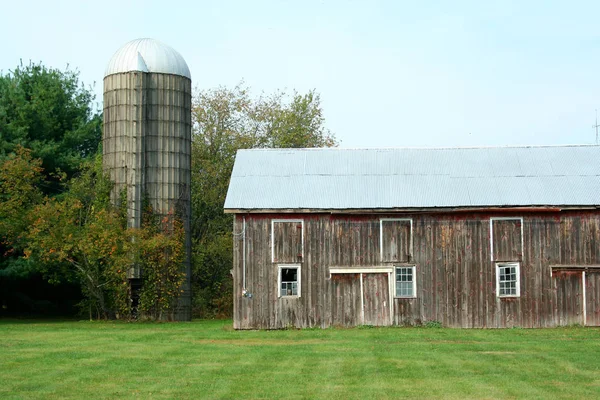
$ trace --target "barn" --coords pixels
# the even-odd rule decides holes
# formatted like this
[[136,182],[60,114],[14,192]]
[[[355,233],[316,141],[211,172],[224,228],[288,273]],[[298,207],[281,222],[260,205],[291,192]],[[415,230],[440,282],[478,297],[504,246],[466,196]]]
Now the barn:
[[600,326],[600,146],[567,146],[447,148],[341,149],[258,149],[238,151],[224,207],[226,212],[234,214],[233,233],[234,329],[275,329],[294,327],[417,325],[433,322],[459,328],[549,327],[574,324]]

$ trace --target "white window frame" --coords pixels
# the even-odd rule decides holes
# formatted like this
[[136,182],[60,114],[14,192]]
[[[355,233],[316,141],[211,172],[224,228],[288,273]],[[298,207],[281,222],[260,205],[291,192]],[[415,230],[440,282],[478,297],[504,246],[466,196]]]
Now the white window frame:
[[[393,271],[394,291],[394,298],[401,298],[405,299],[408,298],[417,298],[417,286],[416,265],[394,265]],[[412,271],[412,292],[413,292],[412,296],[397,296],[397,283],[398,283],[396,278],[397,274],[397,268],[406,268],[406,269],[410,268]]]
[[[302,289],[301,280],[301,264],[279,264],[278,267],[278,271],[277,290],[278,298],[301,298],[301,287]],[[297,270],[297,295],[287,295],[281,296],[282,273],[282,269],[290,269],[295,267]]]
[[302,229],[301,238],[301,252],[302,262],[304,259],[304,219],[272,219],[271,222],[271,262],[275,264],[274,251],[274,224],[277,223],[289,222],[292,223],[301,223],[301,231]]
[[404,222],[408,221],[410,224],[410,241],[409,245],[410,249],[409,248],[410,261],[412,261],[413,255],[413,218],[380,218],[380,262],[395,262],[393,261],[383,261],[383,222],[395,222],[397,221]]
[[524,230],[523,217],[490,217],[490,255],[491,261],[497,261],[494,258],[494,254],[493,225],[493,221],[509,221],[513,220],[516,221],[520,221],[521,233],[521,250],[520,254],[522,255],[521,258],[523,258],[524,248]]
[[[520,283],[521,279],[520,272],[520,262],[495,262],[496,276],[496,296],[500,298],[511,298],[520,297]],[[502,267],[514,267],[516,275],[516,294],[506,294],[500,295],[500,276],[499,269]]]

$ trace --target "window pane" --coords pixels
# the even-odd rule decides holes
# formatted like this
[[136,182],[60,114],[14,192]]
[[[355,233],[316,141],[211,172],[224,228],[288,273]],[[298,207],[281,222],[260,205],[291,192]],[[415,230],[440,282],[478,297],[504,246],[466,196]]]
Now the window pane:
[[280,273],[281,287],[280,296],[298,296],[298,268],[281,268]]
[[518,283],[517,267],[513,265],[498,265],[498,285],[499,291],[498,295],[503,296],[509,295],[507,296],[517,295],[517,281]]
[[414,297],[413,288],[413,267],[397,267],[395,273],[396,271],[396,297]]
[[281,271],[281,278],[282,282],[286,282],[297,281],[297,268],[282,268]]

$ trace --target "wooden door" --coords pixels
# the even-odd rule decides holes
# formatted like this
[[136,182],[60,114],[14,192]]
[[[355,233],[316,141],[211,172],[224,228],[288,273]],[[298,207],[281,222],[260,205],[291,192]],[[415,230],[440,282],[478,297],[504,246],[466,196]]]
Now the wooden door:
[[583,296],[582,271],[572,270],[553,271],[557,293],[557,303],[556,308],[557,324],[560,325],[584,324],[583,313]]
[[600,271],[586,271],[585,276],[586,300],[585,298],[586,312],[586,325],[591,326],[600,326]]
[[331,308],[333,326],[356,326],[362,324],[360,278],[360,274],[356,273],[346,273],[342,274],[331,274],[332,295]]
[[362,273],[363,301],[363,325],[384,326],[391,325],[390,313],[389,284],[389,273]]

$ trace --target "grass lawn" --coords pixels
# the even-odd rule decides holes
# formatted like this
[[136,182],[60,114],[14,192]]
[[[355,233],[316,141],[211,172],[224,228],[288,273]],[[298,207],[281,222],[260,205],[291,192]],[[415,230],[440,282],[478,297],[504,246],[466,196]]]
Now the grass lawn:
[[0,320],[0,399],[38,398],[42,399],[95,398],[319,398],[336,399],[433,398],[476,399],[523,398],[553,399],[560,398],[591,399],[600,398],[600,329],[590,328],[479,330],[459,330],[427,328],[373,328],[271,331],[233,331],[231,321],[198,321],[190,323],[153,324],[149,323],[24,321]]

